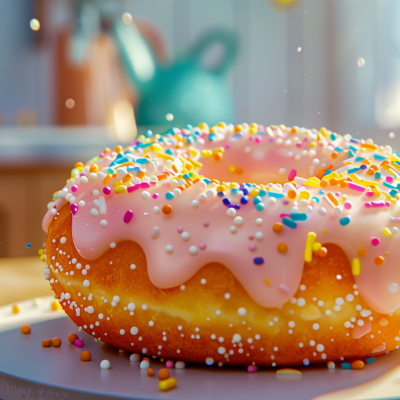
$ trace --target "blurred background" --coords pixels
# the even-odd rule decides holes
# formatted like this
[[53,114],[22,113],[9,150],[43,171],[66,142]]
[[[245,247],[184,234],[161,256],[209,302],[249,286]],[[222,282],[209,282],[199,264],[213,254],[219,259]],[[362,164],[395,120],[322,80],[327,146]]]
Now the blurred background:
[[342,134],[372,138],[380,144],[400,145],[400,2],[395,0],[47,0],[13,0],[0,3],[0,263],[9,263],[8,257],[26,257],[36,255],[44,240],[41,221],[53,192],[63,186],[75,161],[85,161],[105,147],[128,141],[148,130],[159,133],[170,127],[205,122],[211,125],[220,121],[294,125],[319,128],[323,126]]

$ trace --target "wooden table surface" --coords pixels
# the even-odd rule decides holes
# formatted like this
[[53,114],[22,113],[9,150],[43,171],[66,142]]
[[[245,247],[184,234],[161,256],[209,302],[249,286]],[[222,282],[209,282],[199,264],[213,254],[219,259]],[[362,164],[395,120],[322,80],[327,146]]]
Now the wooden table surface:
[[37,255],[36,257],[12,258],[0,258],[0,306],[11,303],[16,303],[19,301],[54,294],[50,288],[49,282],[45,280],[43,272],[44,264]]

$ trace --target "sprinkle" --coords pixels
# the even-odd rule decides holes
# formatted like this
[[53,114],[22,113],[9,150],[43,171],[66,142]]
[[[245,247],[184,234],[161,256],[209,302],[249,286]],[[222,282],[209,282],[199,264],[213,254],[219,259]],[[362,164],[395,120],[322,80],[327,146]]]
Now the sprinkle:
[[275,223],[272,228],[275,233],[280,233],[282,231],[283,227],[281,223]]
[[185,363],[182,361],[177,361],[175,364],[175,369],[185,369]]
[[366,254],[366,250],[363,248],[362,248],[358,251],[358,255],[361,257],[364,257]]
[[305,213],[291,213],[291,215],[290,216],[293,221],[303,221],[307,220],[307,214]]
[[306,242],[305,253],[304,258],[305,262],[310,262],[312,261],[313,247],[314,244],[316,239],[316,234],[313,232],[309,232],[311,233],[308,233]]
[[348,187],[352,189],[360,192],[364,192],[365,191],[365,187],[361,185],[351,182],[348,182]]
[[169,370],[166,368],[161,368],[158,372],[158,378],[160,381],[168,379],[170,376]]
[[391,231],[389,230],[391,229],[385,228],[383,230],[384,235],[389,237],[390,236],[392,235]]
[[150,198],[151,197],[149,192],[148,191],[144,191],[141,193],[141,197],[146,200]]
[[167,253],[172,253],[173,251],[173,246],[171,245],[166,245],[165,249]]
[[287,226],[292,229],[295,229],[297,226],[296,222],[289,218],[285,217],[282,219],[282,223],[286,226]]
[[351,267],[352,273],[355,277],[356,276],[360,275],[361,269],[360,260],[358,258],[354,258],[352,261]]
[[77,338],[79,339],[75,339],[75,341],[73,343],[76,347],[81,348],[84,346],[84,342],[81,339]]
[[384,262],[384,257],[380,256],[379,256],[375,258],[374,261],[375,265],[379,266],[383,264]]
[[129,210],[127,210],[125,214],[123,219],[124,223],[129,223],[132,219],[134,215],[133,211]]
[[70,209],[72,213],[73,214],[75,215],[78,211],[79,208],[77,204],[73,203],[74,204],[70,204]]
[[198,208],[200,204],[197,200],[193,200],[191,203],[192,208]]
[[347,216],[342,218],[339,220],[340,225],[345,226],[349,224],[350,222],[350,218],[351,217]]
[[280,284],[279,287],[280,290],[285,293],[288,294],[290,293],[290,289],[287,285],[283,284]]
[[24,334],[29,334],[31,333],[31,329],[30,325],[25,325],[21,327],[21,333]]
[[164,205],[162,208],[162,212],[167,215],[171,213],[172,211],[172,206],[168,204]]
[[170,378],[160,381],[159,385],[159,389],[162,391],[166,391],[174,388],[177,386],[177,382],[175,378]]
[[209,222],[207,221],[203,221],[203,225],[204,227],[208,227],[209,226]]
[[277,377],[278,376],[293,376],[300,377],[302,376],[302,372],[298,370],[290,368],[286,368],[278,370],[276,372]]
[[396,293],[398,290],[398,284],[396,283],[390,283],[388,287],[389,292],[392,293]]
[[103,188],[103,192],[105,195],[109,195],[111,192],[112,191],[110,187],[107,186]]
[[228,210],[226,212],[227,216],[233,218],[236,214],[236,210],[233,208],[228,208]]
[[189,253],[193,255],[197,254],[198,250],[196,246],[190,246],[189,249]]
[[266,278],[263,278],[264,282],[269,286],[271,286],[271,285],[270,281]]
[[282,254],[286,253],[288,248],[286,244],[287,243],[279,243],[277,247],[278,252]]
[[257,371],[257,366],[253,365],[249,365],[247,368],[247,370],[249,373],[253,373]]
[[352,369],[352,367],[350,363],[344,362],[342,363],[341,364],[341,368],[344,369]]
[[295,176],[296,178],[297,171],[294,169],[292,169],[289,174],[288,176],[288,180],[289,182],[294,180]]
[[154,239],[157,237],[158,233],[160,230],[161,229],[157,226],[154,226],[151,233],[151,238]]
[[102,360],[100,364],[100,369],[105,370],[111,369],[110,368],[111,364],[110,363],[108,360]]
[[378,246],[380,243],[380,239],[375,237],[376,238],[372,238],[371,240],[371,244],[374,246]]
[[44,348],[51,347],[51,343],[52,343],[51,339],[46,339],[42,341],[42,347]]
[[264,263],[264,258],[262,257],[255,257],[253,260],[254,264],[259,265],[265,264]]
[[237,311],[238,315],[241,316],[245,316],[247,314],[247,310],[243,307],[240,307]]
[[106,227],[108,223],[106,219],[105,221],[104,219],[100,221],[100,225],[103,227]]

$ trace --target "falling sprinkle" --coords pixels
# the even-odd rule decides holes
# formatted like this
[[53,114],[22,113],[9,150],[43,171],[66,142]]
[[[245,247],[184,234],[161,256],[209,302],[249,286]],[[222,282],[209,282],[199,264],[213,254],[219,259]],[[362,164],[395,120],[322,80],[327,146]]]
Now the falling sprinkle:
[[301,52],[302,48],[300,47],[298,47],[297,50],[297,52]]
[[361,57],[357,59],[357,66],[361,68],[362,67],[365,65],[365,59]]
[[173,114],[169,113],[167,113],[165,118],[166,118],[167,121],[173,121],[174,117]]
[[132,15],[128,12],[124,12],[122,16],[122,20],[124,24],[128,25],[132,23]]

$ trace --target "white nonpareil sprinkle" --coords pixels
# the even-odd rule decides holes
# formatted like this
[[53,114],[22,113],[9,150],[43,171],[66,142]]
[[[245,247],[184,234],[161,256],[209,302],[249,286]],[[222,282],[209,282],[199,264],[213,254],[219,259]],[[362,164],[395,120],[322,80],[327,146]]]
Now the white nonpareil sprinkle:
[[131,264],[130,267],[131,270],[135,270],[136,269],[136,265],[135,264]]
[[141,361],[140,365],[140,369],[145,370],[146,370],[150,367],[150,363],[146,360],[142,360],[144,361]]
[[318,323],[314,323],[312,327],[313,327],[313,330],[319,330],[320,327]]
[[87,313],[91,314],[95,311],[94,310],[93,306],[90,306],[86,308]]
[[89,287],[90,285],[90,284],[89,280],[84,280],[83,283],[84,288],[85,287]]
[[137,353],[133,353],[130,357],[130,361],[133,362],[139,362],[140,360],[140,355]]
[[189,253],[193,255],[197,254],[198,250],[196,246],[190,246],[189,249]]
[[60,239],[60,243],[63,244],[67,243],[66,242],[66,238],[64,237],[63,237]]
[[107,225],[107,220],[104,220],[104,219],[100,221],[100,225],[103,227],[106,227]]
[[226,211],[227,216],[232,218],[235,217],[236,213],[236,210],[234,208],[230,207],[229,209],[228,207],[227,213]]
[[127,307],[129,311],[134,311],[135,309],[135,304],[131,302],[132,303],[129,303]]
[[172,253],[173,251],[173,246],[171,245],[166,245],[165,249],[167,253]]
[[226,351],[224,347],[219,347],[218,349],[218,353],[221,354],[225,354]]
[[123,329],[120,330],[120,335],[124,335],[125,334],[125,330]]
[[243,218],[241,216],[237,216],[234,218],[234,222],[236,226],[237,225],[239,226],[243,224]]
[[100,369],[105,370],[111,369],[110,368],[110,362],[108,360],[104,360],[102,361],[101,361],[100,365]]
[[244,307],[240,307],[237,312],[238,312],[239,317],[240,316],[242,316],[246,315],[247,312],[245,308]]
[[233,335],[233,340],[234,342],[239,343],[242,339],[241,335],[237,333]]
[[97,217],[99,215],[99,211],[97,209],[93,208],[90,210],[90,214],[94,217]]
[[100,193],[99,190],[95,189],[93,190],[91,191],[93,192],[91,192],[93,196],[97,197],[97,195],[98,197]]
[[389,292],[392,293],[396,293],[398,290],[398,284],[396,283],[390,283],[388,287]]
[[148,191],[144,191],[141,193],[141,197],[146,200],[150,198],[150,193]]
[[200,203],[198,202],[200,201],[195,200],[194,199],[191,203],[192,208],[198,208]]
[[189,240],[190,236],[190,235],[189,233],[185,231],[186,232],[182,232],[181,237],[182,239],[186,241]]
[[229,229],[231,233],[236,233],[237,231],[237,227],[234,225],[230,226],[230,229]]
[[133,327],[130,329],[130,333],[133,335],[137,335],[138,333],[138,329],[137,327]]
[[153,212],[156,214],[159,214],[161,211],[160,207],[156,206],[153,208]]
[[263,233],[261,232],[256,232],[255,237],[257,240],[262,240],[263,238]]
[[111,242],[113,243],[110,243],[110,248],[115,248],[116,247],[116,243],[115,242]]

